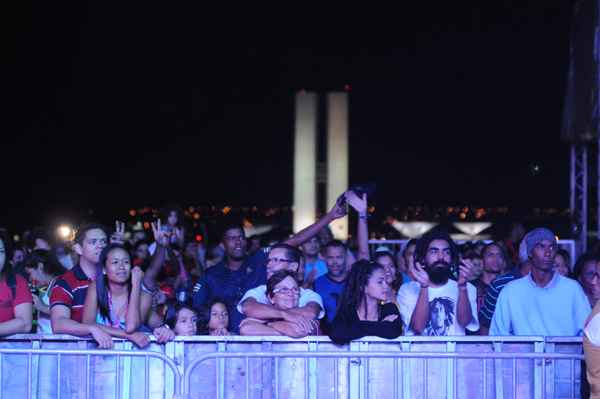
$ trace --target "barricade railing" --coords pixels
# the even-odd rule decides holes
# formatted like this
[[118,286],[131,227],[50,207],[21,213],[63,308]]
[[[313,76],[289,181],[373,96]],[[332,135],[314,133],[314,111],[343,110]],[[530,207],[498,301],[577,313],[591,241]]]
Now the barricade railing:
[[[513,396],[517,397],[516,361],[520,359],[527,360],[538,360],[542,370],[542,387],[546,386],[545,382],[547,362],[553,360],[569,360],[571,364],[571,371],[572,381],[570,393],[571,399],[576,397],[574,378],[575,361],[584,359],[583,355],[556,353],[469,353],[445,352],[403,352],[399,353],[383,352],[370,352],[366,353],[354,352],[343,353],[337,352],[281,352],[277,353],[269,352],[233,353],[215,352],[202,355],[187,365],[184,376],[184,398],[191,398],[190,377],[198,365],[209,360],[240,358],[245,359],[246,365],[246,370],[249,370],[249,358],[267,358],[275,360],[274,397],[280,397],[280,392],[277,375],[279,371],[278,359],[308,359],[329,358],[338,359],[345,358],[350,359],[350,365],[359,366],[363,364],[362,359],[366,360],[365,365],[366,369],[359,380],[349,382],[348,398],[369,398],[369,392],[369,359],[392,359],[396,361],[406,359],[447,359],[452,365],[453,373],[452,378],[454,382],[451,386],[452,391],[445,393],[447,398],[459,398],[457,388],[457,359],[481,359],[484,365],[483,370],[485,376],[486,362],[491,359],[507,359],[512,361],[512,368],[513,372],[512,387]],[[389,394],[391,398],[406,397],[394,389],[398,386],[398,377],[403,374],[394,373],[393,390]],[[250,384],[249,377],[250,373],[245,373],[246,383],[245,399],[250,399]],[[316,398],[318,394],[310,389],[304,392],[304,398]],[[428,393],[427,380],[423,379],[423,386],[424,397],[429,397]],[[476,397],[488,398],[488,391],[484,385],[483,393]],[[334,385],[334,399],[339,397],[338,387]],[[541,398],[547,398],[547,390],[541,389]],[[223,384],[216,372],[216,386]],[[218,399],[222,398],[222,390],[218,389]],[[314,378],[314,374],[308,374],[308,379]],[[312,386],[311,381],[307,381],[307,386]]]
[[130,341],[115,339],[115,351],[97,350],[93,341],[70,336],[42,335],[15,335],[0,341],[0,398],[116,398],[170,398],[184,392],[190,398],[258,398],[275,397],[320,399],[325,398],[351,398],[366,399],[370,397],[425,398],[579,398],[582,352],[581,337],[504,337],[456,336],[441,337],[405,336],[392,340],[374,337],[367,337],[343,346],[334,345],[326,336],[311,336],[300,339],[280,337],[232,336],[225,337],[207,336],[179,337],[165,345],[153,341],[145,351],[136,350]]
[[[117,398],[142,397],[146,399],[157,396],[150,392],[151,359],[156,359],[169,368],[173,376],[171,397],[181,397],[182,376],[175,362],[160,352],[124,350],[74,349],[14,349],[0,348],[0,379],[3,383],[0,393],[0,399],[6,397],[12,399],[20,397],[31,398],[42,398],[51,397],[55,398],[68,397],[86,398],[106,397]],[[2,375],[7,371],[15,376],[13,386],[5,384]],[[10,359],[10,370],[5,370],[6,360],[9,356],[25,357],[25,364],[17,359]],[[140,358],[144,361],[132,372],[131,358]],[[134,381],[138,377],[139,369],[143,370],[143,379],[139,385]],[[109,357],[113,357],[114,364],[104,362]],[[165,396],[166,389],[160,388],[161,397]],[[23,374],[25,374],[25,385],[23,386]],[[100,357],[103,362],[95,362]],[[72,367],[62,367],[66,364]],[[41,384],[41,378],[46,381]]]

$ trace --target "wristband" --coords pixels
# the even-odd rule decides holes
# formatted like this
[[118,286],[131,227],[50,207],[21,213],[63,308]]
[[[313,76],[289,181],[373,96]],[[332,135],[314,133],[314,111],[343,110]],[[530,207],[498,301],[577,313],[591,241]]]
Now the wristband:
[[365,214],[359,214],[359,218],[362,219],[368,219],[368,213],[363,213]]
[[143,280],[142,279],[141,286],[141,290],[146,293],[150,295],[154,295],[157,291],[156,287],[154,290],[149,289],[146,285],[145,285]]

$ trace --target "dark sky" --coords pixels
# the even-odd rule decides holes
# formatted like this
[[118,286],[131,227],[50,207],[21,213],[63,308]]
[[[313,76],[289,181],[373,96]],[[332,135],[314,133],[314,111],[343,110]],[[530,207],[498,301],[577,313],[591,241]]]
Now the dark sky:
[[[108,213],[173,199],[185,204],[231,204],[290,205],[292,200],[292,153],[294,95],[297,90],[339,90],[350,83],[350,178],[352,182],[376,181],[381,205],[454,204],[566,207],[568,203],[568,146],[559,140],[567,68],[571,12],[570,1],[516,1],[458,2],[451,5],[425,4],[418,9],[403,5],[397,10],[344,10],[344,14],[333,14],[292,17],[294,9],[275,14],[232,10],[218,14],[199,6],[193,10],[164,2],[159,6],[108,5],[84,0],[70,4],[43,2],[18,6],[7,21],[8,33],[3,35],[1,139],[4,198],[0,219],[10,225],[38,222],[90,208]],[[539,174],[531,173],[531,165],[540,165]]]

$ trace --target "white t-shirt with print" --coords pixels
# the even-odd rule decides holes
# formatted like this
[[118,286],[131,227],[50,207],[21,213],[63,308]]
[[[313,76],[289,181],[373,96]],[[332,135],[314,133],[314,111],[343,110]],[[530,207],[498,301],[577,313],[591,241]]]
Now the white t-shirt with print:
[[[422,334],[426,336],[438,336],[465,335],[465,329],[458,324],[457,319],[457,310],[458,288],[457,282],[453,280],[449,280],[444,286],[438,287],[429,287],[428,291],[430,318]],[[421,287],[419,283],[415,281],[411,281],[401,286],[397,295],[397,299],[406,335],[415,335],[413,331],[409,328],[410,320],[415,309]],[[480,328],[477,315],[476,294],[476,289],[473,285],[468,283],[467,286],[467,293],[471,308],[472,317],[470,322],[465,328],[471,331],[476,331]]]
[[[319,319],[323,318],[325,314],[324,308],[321,296],[313,290],[301,288],[300,291],[299,303],[299,307],[307,306],[306,305],[311,302],[314,302],[320,305],[321,310],[318,316],[318,320]],[[249,298],[253,298],[259,303],[264,304],[268,304],[270,303],[266,295],[266,285],[261,285],[247,291],[237,305],[237,309],[240,313],[244,314],[242,310],[242,304],[245,300]]]

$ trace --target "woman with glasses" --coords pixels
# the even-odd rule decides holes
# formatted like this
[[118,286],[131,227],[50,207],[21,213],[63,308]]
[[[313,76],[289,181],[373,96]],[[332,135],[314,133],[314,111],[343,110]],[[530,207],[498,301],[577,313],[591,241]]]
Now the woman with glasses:
[[[283,319],[277,319],[263,320],[255,318],[245,318],[240,325],[240,335],[268,336],[273,336],[282,335],[296,338],[300,338],[309,335],[317,335],[318,322],[314,320],[305,320],[301,318],[296,322],[287,321]],[[268,279],[266,287],[266,294],[269,301],[275,308],[284,311],[299,308],[300,289],[296,280],[294,272],[287,270],[281,270],[276,272]],[[308,325],[301,325],[303,323]]]
[[387,281],[383,266],[375,262],[362,260],[353,264],[347,279],[346,287],[339,302],[337,314],[332,324],[329,335],[332,341],[337,344],[346,344],[352,340],[368,336],[378,336],[384,338],[392,339],[401,335],[402,327],[398,308],[392,303],[386,303],[391,289]]

